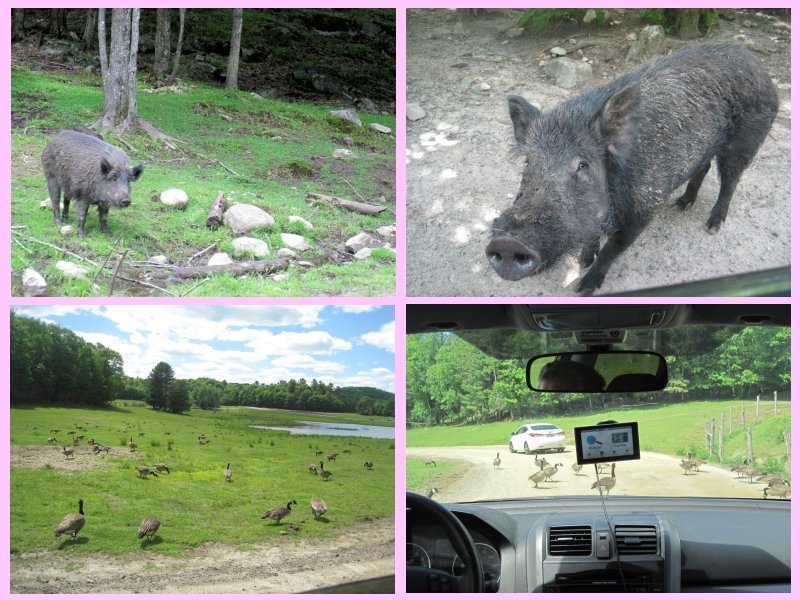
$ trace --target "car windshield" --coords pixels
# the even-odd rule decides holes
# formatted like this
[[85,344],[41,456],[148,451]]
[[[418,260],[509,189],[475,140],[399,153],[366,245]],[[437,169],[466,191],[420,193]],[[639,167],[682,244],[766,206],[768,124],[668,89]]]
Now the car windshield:
[[[790,440],[790,328],[688,325],[660,330],[628,331],[624,343],[614,344],[614,350],[644,350],[662,353],[668,366],[668,382],[664,390],[647,392],[559,393],[532,391],[526,384],[526,364],[534,355],[585,350],[572,333],[544,333],[502,329],[408,335],[407,342],[407,488],[443,502],[457,502],[596,494],[601,490],[611,496],[660,496],[782,499],[788,497]],[[641,458],[609,464],[577,464],[574,429],[609,420],[638,423]]]

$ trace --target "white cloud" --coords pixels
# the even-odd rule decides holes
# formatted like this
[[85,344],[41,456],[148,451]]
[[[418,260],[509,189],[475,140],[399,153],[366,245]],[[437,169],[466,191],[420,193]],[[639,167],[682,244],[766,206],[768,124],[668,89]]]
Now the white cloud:
[[393,353],[394,351],[395,333],[395,322],[394,321],[384,324],[378,331],[365,333],[360,338],[363,342],[377,347],[388,352]]
[[388,391],[394,392],[395,382],[394,372],[388,369],[382,367],[378,367],[365,371],[360,371],[356,375],[333,379],[334,384],[340,387],[349,386],[359,387],[363,386],[374,387]]
[[300,369],[304,372],[309,372],[313,374],[326,375],[331,375],[341,373],[346,370],[346,366],[341,363],[330,361],[319,361],[309,355],[296,354],[279,357],[269,362],[274,367],[284,367],[288,369]]
[[342,312],[347,313],[354,314],[358,314],[371,312],[376,310],[381,307],[374,305],[346,305],[341,307]]

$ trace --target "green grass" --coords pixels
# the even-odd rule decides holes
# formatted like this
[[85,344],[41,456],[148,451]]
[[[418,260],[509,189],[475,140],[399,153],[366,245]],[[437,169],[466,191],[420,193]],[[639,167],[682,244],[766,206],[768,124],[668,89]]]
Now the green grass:
[[[53,457],[40,467],[11,467],[11,553],[63,548],[76,553],[122,554],[133,551],[179,555],[208,541],[244,545],[281,539],[284,527],[260,518],[267,508],[295,499],[298,504],[286,522],[300,525],[300,531],[290,534],[311,540],[334,535],[352,525],[373,519],[390,517],[394,511],[394,440],[324,436],[292,436],[285,432],[256,430],[247,426],[263,422],[244,411],[192,412],[187,415],[163,414],[140,406],[101,410],[53,408],[12,408],[11,413],[11,445],[45,445],[51,428],[61,428],[58,440],[66,439],[65,432],[81,425],[84,434],[114,448],[111,454],[96,459],[101,465],[67,470],[59,447],[42,448]],[[63,515],[77,510],[77,498],[84,498],[87,523],[75,543],[52,537]],[[328,483],[306,471],[308,463],[318,463],[315,450],[341,453],[337,461],[325,465],[334,475]],[[152,545],[138,540],[135,533],[144,515],[157,515],[163,523]],[[157,478],[140,479],[134,467],[164,461],[172,471]],[[309,506],[311,497],[321,497],[327,501],[329,522],[313,520]],[[228,484],[221,474],[230,461],[234,479]],[[139,446],[134,454],[123,445],[132,437]],[[201,447],[196,440],[202,432],[211,442]],[[362,467],[364,460],[372,460],[376,467],[370,472]],[[90,451],[85,444],[77,449],[83,458]],[[329,420],[315,413],[316,420]]]
[[[252,203],[268,211],[277,221],[273,227],[248,234],[266,241],[273,253],[282,247],[280,232],[303,233],[315,249],[300,253],[300,259],[313,262],[313,268],[290,267],[281,278],[217,276],[197,287],[197,281],[163,284],[174,294],[201,296],[373,296],[394,294],[395,255],[385,252],[356,263],[340,261],[346,239],[394,222],[392,209],[375,218],[329,206],[306,203],[306,193],[313,192],[371,202],[383,196],[391,209],[395,199],[395,137],[378,133],[368,126],[374,121],[395,129],[394,117],[361,114],[364,128],[328,115],[332,107],[263,99],[246,92],[233,92],[192,82],[181,92],[149,93],[146,84],[140,84],[138,101],[141,116],[173,138],[184,152],[172,152],[141,134],[126,136],[127,148],[110,137],[106,140],[122,146],[135,162],[147,163],[142,179],[132,185],[132,207],[110,212],[111,238],[101,235],[96,209],[91,207],[86,221],[86,239],[63,238],[53,223],[53,213],[38,206],[48,194],[40,163],[42,151],[56,130],[94,121],[102,110],[103,98],[100,78],[84,73],[50,73],[14,67],[12,75],[12,224],[19,227],[12,250],[13,294],[21,294],[19,276],[26,267],[35,268],[49,280],[48,294],[78,296],[108,295],[112,276],[107,272],[94,279],[98,267],[91,267],[89,281],[65,280],[53,267],[58,259],[76,260],[34,240],[52,244],[99,263],[126,252],[126,264],[119,274],[137,279],[140,274],[131,264],[163,253],[171,264],[185,265],[190,256],[215,243],[216,251],[232,253],[232,234],[224,227],[214,231],[204,226],[209,206],[219,191],[224,191],[229,204]],[[185,211],[166,208],[157,200],[162,190],[175,187],[185,190],[191,200]],[[160,293],[116,279],[114,294],[149,295]],[[288,222],[289,215],[300,215],[314,224],[314,229],[302,232]],[[331,157],[334,148],[349,146],[359,158],[340,161]],[[203,264],[209,253],[191,264]],[[68,223],[76,226],[73,213]]]
[[[702,401],[668,405],[613,410],[586,415],[564,417],[548,415],[518,421],[454,427],[437,427],[412,429],[407,432],[407,443],[409,447],[507,444],[511,433],[525,422],[552,422],[565,430],[569,438],[574,427],[594,424],[602,420],[613,419],[619,422],[638,421],[641,450],[684,456],[689,452],[706,459],[704,423],[715,417],[718,428],[722,412],[725,411],[724,465],[734,465],[747,456],[747,444],[745,432],[740,428],[741,401]],[[781,431],[790,431],[790,406],[784,402],[778,404],[778,416],[773,415],[773,402],[762,401],[759,412],[759,421],[753,424],[753,444],[757,461],[774,461],[786,472],[786,451]],[[755,416],[755,401],[749,401],[745,403],[746,420],[749,425]],[[733,433],[728,435],[729,407],[733,407]]]
[[443,489],[447,487],[447,482],[459,475],[463,472],[463,464],[456,461],[441,460],[437,459],[435,467],[425,466],[425,459],[408,458],[406,461],[406,472],[407,490],[417,492],[422,494],[426,494],[434,487]]

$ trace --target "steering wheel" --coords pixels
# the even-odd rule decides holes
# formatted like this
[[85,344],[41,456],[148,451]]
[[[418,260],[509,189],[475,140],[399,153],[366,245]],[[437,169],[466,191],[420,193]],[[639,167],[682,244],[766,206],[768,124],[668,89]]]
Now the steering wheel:
[[425,496],[410,492],[406,492],[406,509],[414,511],[443,528],[457,555],[461,557],[465,567],[464,573],[459,576],[437,569],[431,569],[419,566],[406,566],[406,591],[410,593],[443,592],[477,593],[484,591],[484,574],[474,541],[460,520],[450,511],[440,504]]

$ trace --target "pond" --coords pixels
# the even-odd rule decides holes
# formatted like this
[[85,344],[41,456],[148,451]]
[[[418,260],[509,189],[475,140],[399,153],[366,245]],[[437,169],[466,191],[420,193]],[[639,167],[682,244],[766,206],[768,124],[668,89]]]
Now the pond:
[[393,439],[395,430],[391,427],[345,423],[338,423],[307,421],[298,421],[304,425],[298,426],[271,426],[251,425],[250,427],[260,429],[288,431],[292,434],[299,435],[322,435],[345,436],[389,439]]

